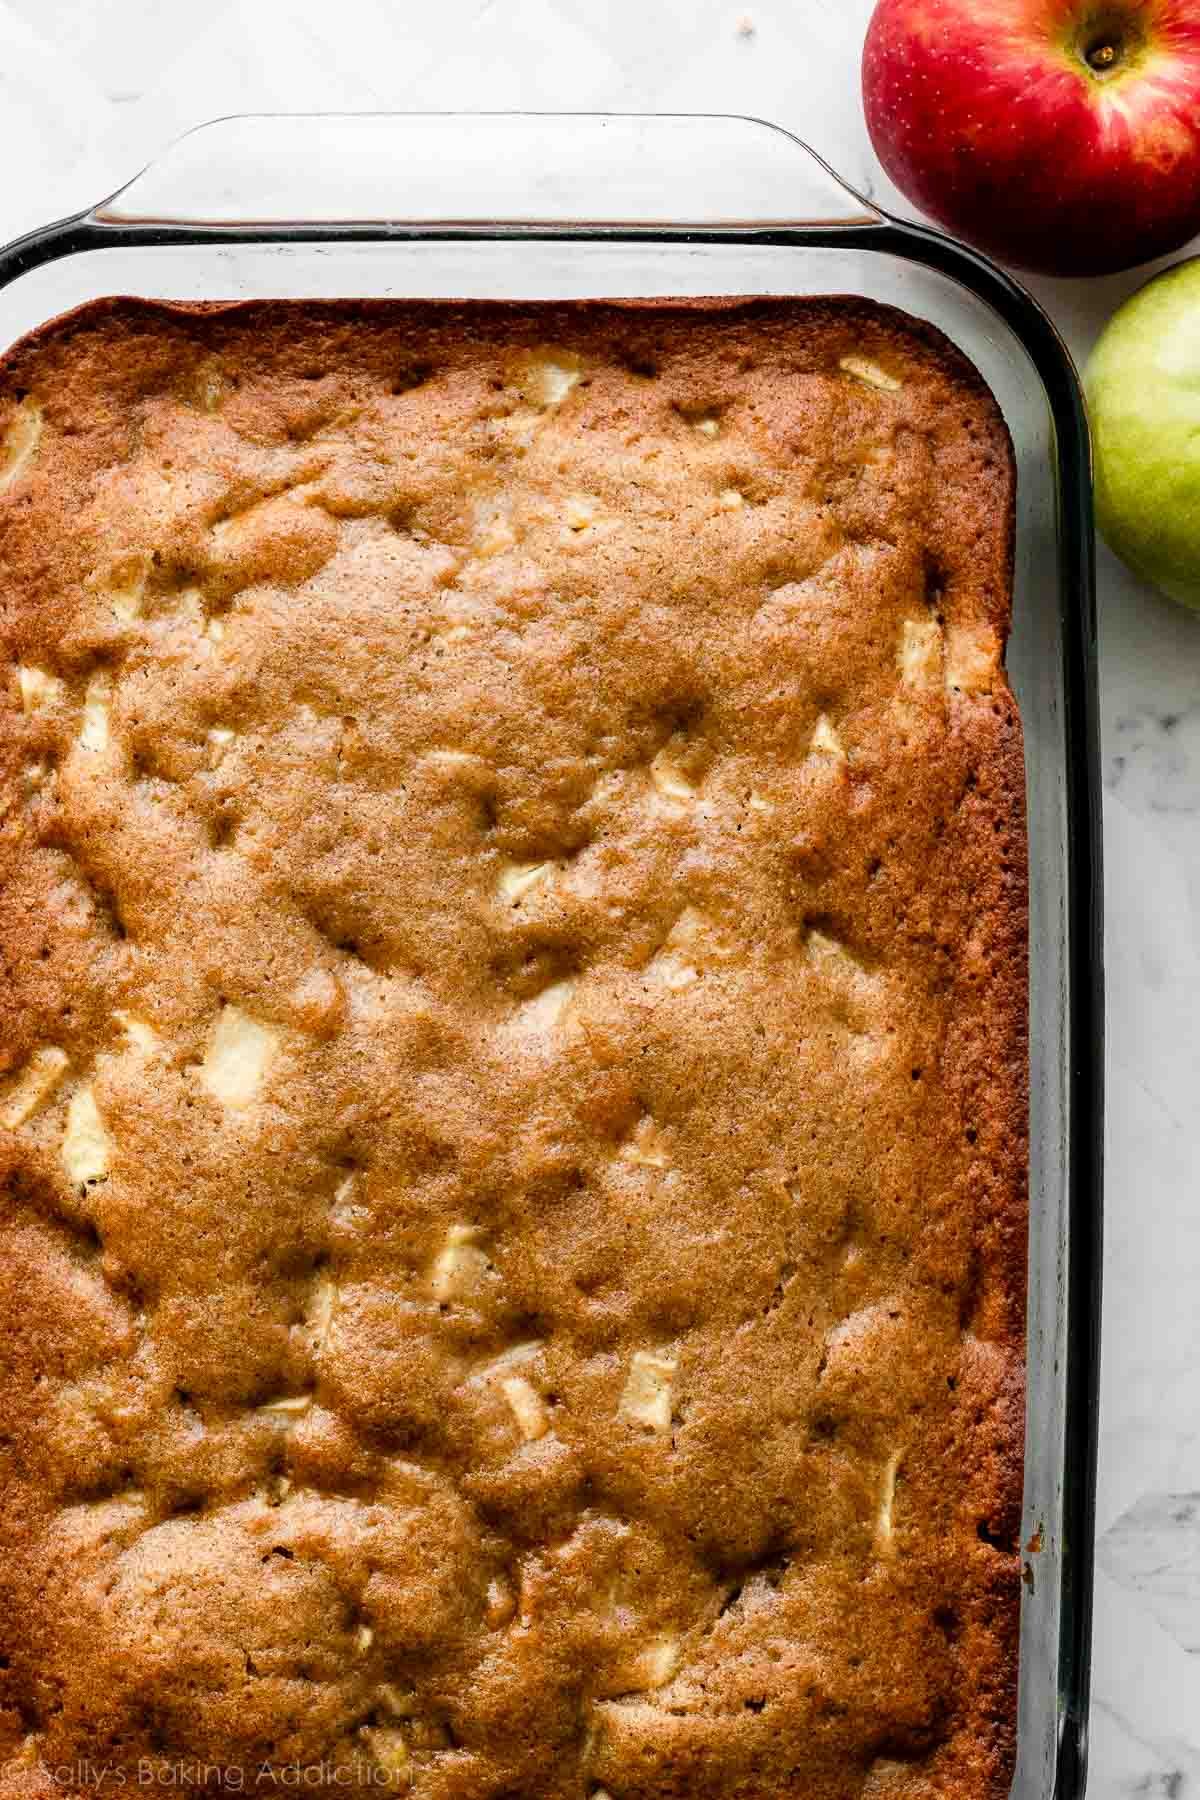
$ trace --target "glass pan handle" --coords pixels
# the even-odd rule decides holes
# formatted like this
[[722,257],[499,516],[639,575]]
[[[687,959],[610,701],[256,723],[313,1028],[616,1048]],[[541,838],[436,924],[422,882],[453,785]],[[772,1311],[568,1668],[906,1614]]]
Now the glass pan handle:
[[727,115],[430,113],[341,115],[250,115],[214,121],[181,137],[130,183],[87,215],[97,227],[159,226],[222,230],[353,225],[400,229],[460,229],[694,226],[698,229],[877,225],[881,217],[796,137],[763,121]]

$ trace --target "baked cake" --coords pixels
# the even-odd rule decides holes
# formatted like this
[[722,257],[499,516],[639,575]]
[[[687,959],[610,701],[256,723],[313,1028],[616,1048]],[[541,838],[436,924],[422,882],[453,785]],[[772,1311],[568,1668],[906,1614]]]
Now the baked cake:
[[387,1786],[429,1800],[1000,1800],[1012,1773],[1017,1655],[1026,1221],[1026,880],[1021,729],[1001,661],[1009,623],[1015,473],[1003,420],[975,370],[930,327],[866,301],[817,299],[579,304],[97,302],[22,341],[0,369],[2,1188],[0,1375],[0,1794],[37,1800],[147,1783],[195,1792]]

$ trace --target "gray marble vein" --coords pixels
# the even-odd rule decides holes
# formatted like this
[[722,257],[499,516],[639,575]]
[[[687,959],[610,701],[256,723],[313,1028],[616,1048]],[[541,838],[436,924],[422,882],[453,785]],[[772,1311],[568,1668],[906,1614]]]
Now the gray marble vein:
[[1098,1538],[1097,1557],[1100,1565],[1118,1584],[1141,1595],[1154,1617],[1191,1655],[1200,1652],[1200,1493],[1146,1493]]
[[1147,708],[1119,715],[1106,730],[1104,741],[1104,786],[1138,810],[1159,813],[1195,813],[1200,810],[1200,696],[1194,704],[1180,710]]

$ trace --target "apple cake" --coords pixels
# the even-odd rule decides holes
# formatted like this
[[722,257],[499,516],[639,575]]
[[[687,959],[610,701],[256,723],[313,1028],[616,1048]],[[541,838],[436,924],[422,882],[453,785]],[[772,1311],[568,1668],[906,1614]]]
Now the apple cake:
[[1,757],[0,1795],[37,1800],[139,1784],[214,1794],[298,1785],[410,1791],[421,1800],[1000,1800],[1012,1772],[1016,1703],[1026,1250],[1026,863],[1021,728],[1002,662],[1010,615],[1015,466],[1003,419],[977,372],[931,327],[867,301],[94,303],[21,341],[0,366]]

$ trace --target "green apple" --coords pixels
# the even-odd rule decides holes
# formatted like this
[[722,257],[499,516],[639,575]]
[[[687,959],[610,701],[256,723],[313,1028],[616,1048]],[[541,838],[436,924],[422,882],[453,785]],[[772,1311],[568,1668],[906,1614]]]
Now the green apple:
[[1200,261],[1197,257],[1166,270],[1133,295],[1114,315],[1093,351],[1085,373],[1095,455],[1097,523],[1110,546],[1133,571],[1182,604],[1200,609]]

